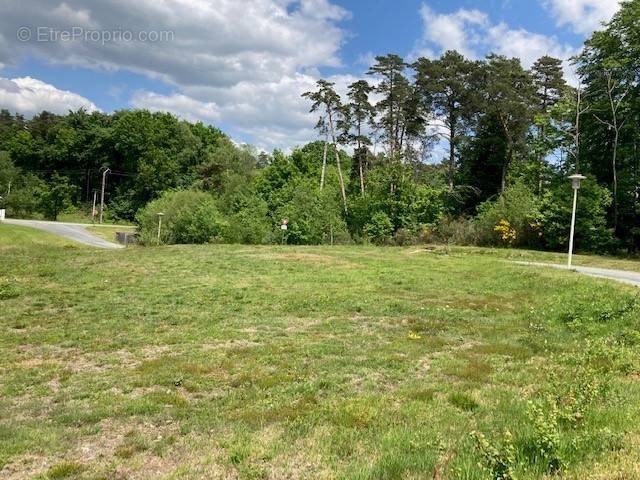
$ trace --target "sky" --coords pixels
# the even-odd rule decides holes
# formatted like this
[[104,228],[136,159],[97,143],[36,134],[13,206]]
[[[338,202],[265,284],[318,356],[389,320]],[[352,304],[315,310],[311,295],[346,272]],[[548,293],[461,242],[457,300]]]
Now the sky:
[[[565,60],[578,52],[585,39],[620,8],[617,0],[128,0],[0,0],[0,107],[29,117],[43,110],[62,114],[80,108],[110,112],[131,107],[171,112],[182,118],[218,126],[239,143],[248,143],[267,151],[277,148],[287,150],[316,138],[313,128],[317,119],[301,94],[314,88],[316,80],[323,77],[335,82],[338,92],[345,92],[349,84],[365,75],[375,56],[394,52],[410,61],[420,56],[437,57],[447,49],[456,49],[469,58],[481,58],[490,52],[519,57],[526,68],[545,53]],[[574,81],[568,61],[565,70],[568,80]]]

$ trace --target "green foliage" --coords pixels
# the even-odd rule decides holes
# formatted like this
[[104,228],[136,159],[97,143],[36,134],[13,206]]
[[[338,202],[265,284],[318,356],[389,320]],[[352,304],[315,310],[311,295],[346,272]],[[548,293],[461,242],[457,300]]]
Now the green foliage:
[[233,212],[227,216],[227,226],[224,233],[224,240],[231,243],[259,244],[270,243],[273,241],[273,223],[268,214],[268,207],[266,202],[260,198],[254,195],[239,195],[233,199]]
[[42,190],[40,194],[40,208],[46,219],[52,220],[56,220],[59,214],[72,206],[72,198],[77,192],[77,187],[69,182],[69,179],[56,173],[54,173],[47,187]]
[[0,151],[0,208],[6,208],[8,217],[29,218],[35,215],[42,208],[41,199],[47,189],[47,185],[35,175],[29,173],[25,174],[16,166],[9,156],[8,152]]
[[[542,234],[539,223],[541,218],[540,203],[538,199],[524,184],[519,182],[507,188],[495,202],[485,202],[478,207],[478,214],[476,218],[477,229],[480,243],[487,245],[502,245],[506,243],[515,246],[534,246],[539,244],[539,240]],[[506,221],[515,232],[515,238],[513,242],[507,242],[498,229],[502,221]]]
[[558,424],[558,412],[556,407],[553,403],[550,407],[545,408],[541,405],[531,402],[528,407],[528,416],[533,425],[534,435],[531,440],[533,449],[532,455],[534,463],[543,464],[545,469],[549,472],[555,472],[559,470],[563,467],[563,462],[560,456],[560,436]]
[[136,218],[139,228],[141,243],[156,244],[158,240],[158,214],[163,212],[160,236],[160,243],[173,244],[198,243],[207,243],[220,239],[226,224],[222,217],[212,196],[204,192],[184,190],[165,192],[160,198],[151,202],[137,214]]
[[481,432],[473,431],[470,436],[474,439],[477,450],[481,456],[482,460],[482,466],[488,470],[493,480],[518,480],[515,473],[516,457],[516,452],[513,445],[511,432],[505,431],[501,442],[497,446],[491,442]]
[[340,200],[338,187],[332,186],[327,186],[322,190],[311,180],[303,179],[290,183],[283,189],[281,199],[282,203],[277,207],[275,216],[276,224],[279,228],[281,220],[285,218],[289,220],[288,230],[285,232],[286,242],[293,244],[312,244],[333,243],[344,243],[349,239],[346,225],[340,213]]
[[383,212],[375,212],[372,216],[369,222],[365,226],[363,230],[364,235],[372,242],[378,244],[385,244],[390,242],[393,232],[393,224],[387,214]]
[[443,215],[445,208],[443,187],[436,187],[415,182],[410,179],[410,167],[399,165],[389,165],[379,167],[370,172],[367,181],[366,195],[357,197],[351,202],[348,221],[353,232],[359,234],[364,234],[364,230],[368,225],[373,224],[373,216],[379,213],[384,213],[391,222],[391,235],[400,229],[405,229],[415,232],[420,231],[425,226],[435,224]]
[[459,217],[445,216],[435,225],[435,238],[442,243],[461,245],[473,245],[479,243],[478,236],[478,230],[476,222],[470,220],[464,217]]
[[[577,249],[599,252],[605,252],[615,250],[616,243],[613,231],[607,227],[607,212],[612,200],[610,192],[605,188],[598,185],[594,180],[590,178],[583,182],[579,191],[576,222],[575,243]],[[573,197],[573,190],[569,182],[563,179],[563,182],[545,194],[542,201],[540,222],[544,235],[544,242],[547,247],[554,250],[563,249],[568,245],[568,241]]]
[[[4,151],[0,151],[0,197],[6,197],[11,185],[15,183],[21,171],[15,166],[8,152]],[[2,200],[0,200],[0,205],[2,205]]]
[[[590,37],[576,60],[583,91],[566,86],[561,60],[543,55],[527,71],[519,59],[492,54],[472,62],[456,51],[446,51],[439,59],[419,58],[410,66],[396,54],[378,55],[368,72],[376,82],[355,79],[342,98],[331,81],[319,79],[315,90],[303,94],[317,118],[318,140],[284,153],[278,149],[270,154],[245,145],[239,146],[214,127],[183,121],[168,113],[126,109],[109,114],[79,110],[61,116],[44,111],[29,119],[0,110],[0,195],[9,215],[55,218],[66,208],[89,211],[94,191],[100,189],[105,166],[112,172],[106,178],[106,210],[109,218],[130,220],[151,201],[172,190],[198,190],[211,193],[227,225],[222,235],[229,242],[258,243],[280,242],[278,226],[283,217],[292,217],[287,241],[297,244],[357,241],[369,236],[372,242],[402,245],[430,240],[566,250],[572,197],[566,176],[579,170],[590,177],[580,192],[576,236],[577,250],[634,252],[640,250],[639,159],[640,132],[636,128],[640,114],[637,78],[640,45],[636,23],[640,0],[626,0],[610,22]],[[434,158],[438,135],[449,143],[445,158]],[[192,218],[182,232],[203,239],[190,230],[205,228]],[[437,136],[426,124],[433,117],[443,122]],[[342,148],[354,146],[352,158]],[[477,214],[473,223],[460,220]]]

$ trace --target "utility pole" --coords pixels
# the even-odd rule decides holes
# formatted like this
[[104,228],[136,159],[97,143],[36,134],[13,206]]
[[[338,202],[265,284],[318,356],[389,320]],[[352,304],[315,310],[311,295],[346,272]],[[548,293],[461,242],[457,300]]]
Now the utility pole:
[[100,215],[99,223],[102,224],[103,222],[104,199],[105,190],[106,174],[110,172],[110,168],[106,168],[103,173],[102,178],[101,196]]

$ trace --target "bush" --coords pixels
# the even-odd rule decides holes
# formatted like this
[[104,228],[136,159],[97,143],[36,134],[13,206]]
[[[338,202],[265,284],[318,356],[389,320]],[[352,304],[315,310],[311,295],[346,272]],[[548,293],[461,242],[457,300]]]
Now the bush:
[[70,183],[68,178],[54,173],[48,186],[41,194],[40,201],[40,208],[46,219],[51,220],[57,220],[58,215],[72,206],[72,199],[77,192],[78,188]]
[[470,436],[475,440],[476,448],[482,459],[482,464],[489,472],[492,479],[497,480],[516,480],[515,470],[516,464],[516,451],[512,440],[512,436],[509,431],[505,431],[500,442],[490,441],[480,432],[473,431]]
[[393,225],[388,215],[383,212],[376,212],[371,218],[371,220],[364,226],[364,234],[370,241],[376,244],[385,244],[389,243],[393,234]]
[[270,243],[273,239],[273,223],[268,216],[268,207],[265,201],[256,196],[241,196],[244,198],[238,198],[236,203],[238,203],[236,211],[228,216],[228,224],[224,234],[224,240],[232,243],[255,244],[263,244]]
[[486,201],[478,207],[478,214],[475,220],[478,231],[478,239],[480,244],[490,245],[529,246],[538,246],[542,235],[541,224],[540,202],[524,183],[518,182],[506,189],[496,201]]
[[455,217],[446,216],[439,221],[435,228],[434,239],[442,243],[461,245],[474,245],[478,243],[478,233],[475,221],[463,217],[453,218]]
[[[575,245],[578,250],[586,250],[601,253],[614,251],[617,245],[612,229],[607,228],[607,211],[612,202],[612,195],[606,188],[599,186],[595,180],[589,178],[582,182],[578,197],[575,238]],[[562,179],[563,183],[558,185],[547,193],[543,200],[541,222],[544,233],[544,241],[547,247],[554,250],[566,249],[568,245],[571,213],[573,198],[573,191],[569,183]]]
[[274,233],[276,239],[280,239],[279,222],[286,217],[290,221],[286,233],[286,242],[290,244],[319,244],[336,243],[348,243],[350,239],[345,222],[340,213],[342,209],[339,190],[333,185],[326,185],[321,191],[314,181],[306,179],[290,183],[282,192],[283,197],[287,199],[277,210],[275,215],[278,231]]
[[33,218],[39,214],[41,205],[41,200],[47,190],[47,184],[33,174],[26,174],[18,177],[12,185],[10,194],[6,195],[4,201],[4,206],[7,210],[7,216],[17,218]]
[[220,239],[225,224],[212,196],[203,192],[184,190],[182,191],[166,191],[159,199],[149,202],[136,216],[136,220],[139,226],[141,244],[152,244],[157,243],[158,213],[163,213],[160,243],[172,244],[206,243]]

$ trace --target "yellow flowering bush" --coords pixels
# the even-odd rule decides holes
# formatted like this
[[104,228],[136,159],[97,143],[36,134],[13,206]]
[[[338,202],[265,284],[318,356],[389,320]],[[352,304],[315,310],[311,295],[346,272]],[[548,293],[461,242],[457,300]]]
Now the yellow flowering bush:
[[517,239],[517,231],[513,228],[508,220],[502,218],[494,228],[494,231],[497,232],[503,242],[509,245],[513,245]]

